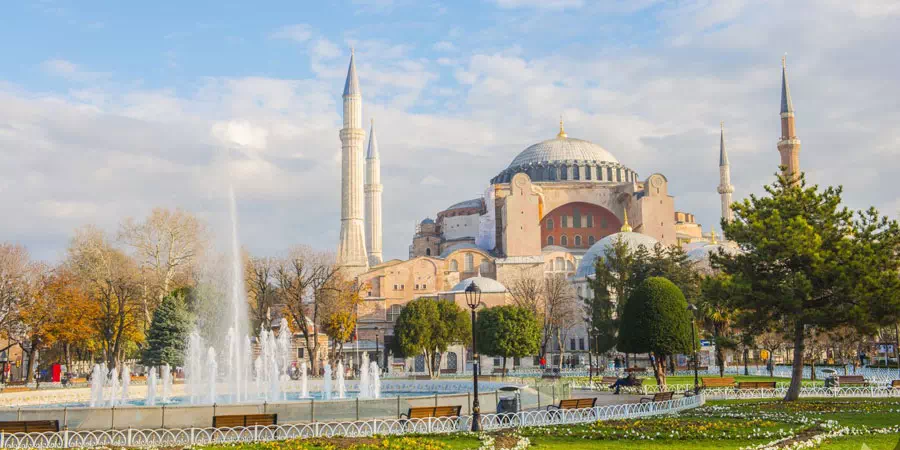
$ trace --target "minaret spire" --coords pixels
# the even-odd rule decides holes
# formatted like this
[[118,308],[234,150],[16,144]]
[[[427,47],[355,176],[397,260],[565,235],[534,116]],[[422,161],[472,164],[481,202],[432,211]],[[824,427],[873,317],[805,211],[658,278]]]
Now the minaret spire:
[[337,264],[351,277],[365,272],[368,268],[364,223],[363,201],[364,197],[363,144],[366,132],[362,129],[361,114],[361,93],[355,66],[355,55],[352,49],[343,95],[343,128],[339,131],[342,144],[342,198],[340,239],[336,259]]
[[371,123],[366,160],[365,209],[366,239],[366,249],[368,253],[368,260],[370,267],[383,262],[382,241],[382,195],[383,187],[380,180],[380,161],[377,140],[374,128],[374,118]]
[[730,207],[732,203],[732,195],[734,189],[730,182],[730,166],[724,140],[724,122],[720,122],[720,153],[719,158],[720,182],[717,190],[720,195],[721,201],[721,217],[726,223],[730,223],[733,219],[733,212]]
[[785,166],[784,175],[795,179],[799,178],[800,170],[799,161],[800,141],[795,134],[794,111],[790,93],[786,68],[786,56],[782,58],[782,74],[781,107],[780,113],[781,121],[781,137],[778,143],[778,148],[781,155],[781,166]]

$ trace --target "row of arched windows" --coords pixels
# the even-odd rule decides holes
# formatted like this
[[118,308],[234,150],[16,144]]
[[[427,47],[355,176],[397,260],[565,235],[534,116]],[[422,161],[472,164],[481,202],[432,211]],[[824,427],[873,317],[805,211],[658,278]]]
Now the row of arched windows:
[[[569,241],[567,235],[562,235],[559,240],[559,245],[565,247],[569,246]],[[574,247],[581,247],[583,244],[582,236],[576,235],[574,238]],[[553,236],[547,236],[547,245],[555,245],[555,240]],[[595,236],[588,236],[588,246],[593,245],[596,241]]]
[[594,165],[561,163],[553,165],[540,164],[517,168],[506,171],[494,178],[491,182],[500,183],[509,182],[515,173],[526,173],[534,181],[565,181],[572,180],[620,182],[631,182],[637,178],[637,174],[629,169],[620,166],[616,167],[601,165]]

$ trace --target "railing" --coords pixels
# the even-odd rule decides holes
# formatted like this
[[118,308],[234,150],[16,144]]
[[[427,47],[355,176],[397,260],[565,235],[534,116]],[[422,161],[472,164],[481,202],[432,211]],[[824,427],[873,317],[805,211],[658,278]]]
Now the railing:
[[[63,431],[59,432],[0,434],[0,448],[29,448],[156,447],[187,446],[244,442],[273,441],[298,438],[363,437],[375,435],[397,435],[431,433],[449,433],[471,430],[471,415],[450,418],[412,419],[375,419],[351,422],[314,423],[267,426],[224,428],[152,429],[138,429],[95,431]],[[481,419],[482,429],[495,430],[527,426],[569,425],[604,420],[638,418],[675,412],[704,405],[704,397],[700,395],[670,401],[602,406],[573,410],[533,411],[503,414],[482,414]]]
[[[874,398],[900,398],[900,389],[883,386],[867,386],[865,387],[802,387],[800,391],[800,397],[826,397],[849,398],[857,397]],[[788,387],[778,387],[774,389],[746,389],[724,388],[706,388],[701,391],[708,399],[720,400],[766,398],[781,398],[786,395]]]

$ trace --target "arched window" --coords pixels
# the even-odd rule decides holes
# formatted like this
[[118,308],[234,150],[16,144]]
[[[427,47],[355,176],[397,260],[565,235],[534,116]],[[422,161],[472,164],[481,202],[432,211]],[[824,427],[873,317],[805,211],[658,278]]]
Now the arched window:
[[548,236],[547,239],[547,245],[550,246],[554,245],[554,237],[552,236]]
[[431,249],[429,248],[427,248],[425,254],[427,256],[431,256]]
[[585,166],[585,180],[591,180],[591,166]]
[[573,168],[573,180],[580,180],[580,168],[578,165],[574,165]]
[[458,367],[458,358],[456,353],[452,352],[450,352],[447,356],[447,369],[451,371],[456,372]]
[[588,239],[589,245],[593,245],[595,242],[595,237],[590,235]]
[[425,360],[423,355],[417,355],[415,359],[414,366],[414,371],[417,372],[422,373],[420,372],[425,372]]
[[480,271],[482,274],[491,272],[490,271],[490,262],[486,260],[483,260],[480,264]]
[[457,272],[458,270],[458,262],[454,259],[455,260],[451,260],[449,266],[449,271],[453,272]]
[[564,267],[565,263],[563,258],[562,257],[559,257],[555,258],[555,269],[556,271],[560,271],[564,270]]
[[568,245],[567,236],[563,235],[560,239],[560,245],[565,247],[566,246]]
[[466,272],[472,272],[474,269],[474,257],[472,253],[466,253],[465,256],[464,264],[464,268]]
[[568,166],[564,165],[563,165],[561,166],[560,167],[560,180],[567,180],[568,178]]
[[402,306],[397,304],[393,304],[389,309],[387,318],[391,323],[396,322],[397,318],[399,318],[400,314],[402,311]]
[[546,221],[546,229],[548,230],[552,230],[554,227],[554,222],[552,218],[548,218]]
[[574,239],[574,243],[575,247],[581,247],[582,243],[582,239],[580,235],[576,235]]
[[575,271],[575,267],[573,262],[571,261],[566,261],[566,269],[568,272],[572,272]]

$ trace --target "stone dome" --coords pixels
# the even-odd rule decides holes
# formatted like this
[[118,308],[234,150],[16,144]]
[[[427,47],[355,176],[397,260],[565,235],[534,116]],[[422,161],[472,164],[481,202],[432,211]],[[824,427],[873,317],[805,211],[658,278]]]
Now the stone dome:
[[486,277],[476,276],[464,280],[456,284],[451,290],[451,292],[464,292],[469,285],[473,283],[480,289],[482,293],[502,293],[507,292],[507,288],[503,284],[496,280]]
[[697,268],[701,270],[708,271],[712,270],[710,262],[710,254],[717,253],[721,250],[728,255],[735,255],[740,253],[740,249],[735,245],[726,243],[726,244],[717,243],[713,244],[707,243],[707,244],[687,251],[687,256],[690,261],[694,263]]
[[601,239],[591,246],[583,256],[576,271],[575,278],[578,279],[587,277],[595,274],[595,265],[597,258],[605,257],[606,249],[616,242],[620,239],[626,240],[630,248],[635,249],[641,245],[650,250],[660,241],[652,237],[644,234],[632,232],[620,232],[612,234]]
[[588,141],[568,137],[561,124],[559,134],[553,139],[546,140],[530,146],[517,155],[505,170],[492,179],[492,183],[507,183],[515,173],[526,173],[534,181],[549,182],[564,181],[625,182],[637,179],[637,174],[619,163],[611,153],[599,145]]

